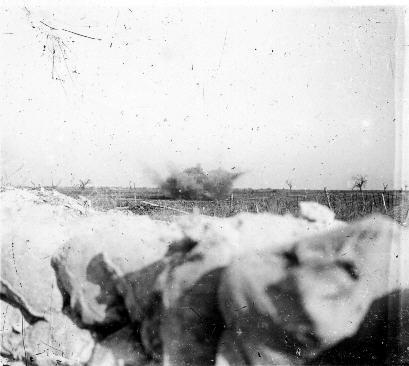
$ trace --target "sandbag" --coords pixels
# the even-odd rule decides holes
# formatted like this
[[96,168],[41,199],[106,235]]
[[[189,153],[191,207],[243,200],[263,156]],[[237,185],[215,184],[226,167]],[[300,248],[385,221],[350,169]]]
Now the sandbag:
[[4,334],[3,339],[11,352],[6,353],[2,351],[3,355],[7,356],[12,360],[22,360],[28,364],[39,366],[45,366],[58,364],[65,366],[81,365],[85,364],[91,356],[95,343],[93,338],[88,330],[84,330],[77,328],[69,318],[60,313],[56,313],[48,320],[37,321],[34,325],[29,325],[20,329],[16,328],[12,334]]
[[25,331],[29,324],[24,318],[20,310],[0,299],[1,323],[1,332],[0,355],[6,356],[10,359],[18,359],[20,354],[19,349],[19,344],[21,340],[21,334]]
[[[262,253],[248,252],[235,258],[224,272],[219,289],[219,302],[227,329],[219,346],[218,365],[250,364],[254,365],[286,363],[290,365],[309,364],[321,354],[343,340],[358,333],[372,305],[379,299],[395,291],[401,291],[409,288],[409,271],[402,264],[409,259],[407,232],[389,219],[381,216],[372,216],[355,223],[323,233],[299,239],[282,252],[266,248]],[[370,337],[377,337],[377,329],[373,326]],[[381,341],[376,347],[386,347]]]
[[55,276],[50,264],[51,257],[57,249],[71,234],[79,218],[86,214],[86,210],[74,199],[61,194],[55,191],[48,191],[42,190],[36,191],[8,188],[1,192],[1,207],[0,214],[2,231],[1,236],[1,260],[0,293],[3,298],[21,310],[27,321],[32,323],[40,319],[47,319],[52,313],[61,309],[62,305],[62,297],[56,286]]
[[86,366],[146,366],[149,362],[138,340],[138,335],[132,327],[129,325],[121,329],[110,335],[102,341],[96,344],[91,357]]
[[60,310],[62,306],[62,297],[57,287],[54,273],[50,265],[51,256],[57,248],[59,242],[62,242],[62,238],[57,235],[54,237],[56,245],[47,245],[51,240],[42,240],[47,234],[45,227],[45,223],[42,227],[44,232],[41,231],[30,233],[31,228],[26,228],[27,223],[21,223],[20,229],[13,232],[9,226],[7,232],[2,234],[1,250],[2,254],[1,261],[1,277],[0,288],[1,296],[14,306],[19,307],[26,317],[27,321],[32,323],[37,320],[48,318],[49,314]]
[[[179,224],[182,228],[184,235],[183,239],[171,245],[168,255],[169,259],[165,269],[159,277],[157,286],[163,305],[156,316],[161,319],[160,332],[165,360],[171,365],[210,365],[214,363],[219,340],[225,326],[217,296],[220,280],[224,270],[235,256],[241,253],[259,253],[267,248],[277,251],[284,250],[296,239],[312,235],[317,232],[329,230],[333,227],[339,227],[345,224],[335,220],[332,213],[319,205],[305,204],[301,209],[301,217],[270,215],[272,214],[241,214],[231,218],[216,218],[193,216],[180,219]],[[308,218],[302,215],[308,211]],[[314,222],[314,217],[319,218]]]
[[409,289],[397,290],[374,300],[359,327],[358,331],[352,336],[345,339],[321,353],[318,357],[311,361],[311,365],[319,366],[330,365],[368,365],[372,364],[393,365],[409,365]]
[[115,280],[130,273],[138,271],[161,259],[167,251],[169,243],[180,236],[175,228],[165,223],[155,222],[147,217],[140,217],[115,214],[108,214],[102,217],[95,218],[91,217],[85,223],[80,235],[75,235],[60,247],[52,259],[52,264],[58,280],[58,285],[64,297],[64,309],[80,326],[110,333],[122,327],[129,319],[123,303],[123,296],[117,292]]

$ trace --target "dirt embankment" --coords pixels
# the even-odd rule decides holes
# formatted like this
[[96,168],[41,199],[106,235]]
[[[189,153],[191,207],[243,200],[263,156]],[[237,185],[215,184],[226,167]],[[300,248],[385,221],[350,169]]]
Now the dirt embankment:
[[8,189],[1,192],[2,253],[1,266],[1,353],[4,363],[43,365],[148,365],[164,363],[168,365],[243,365],[288,364],[292,365],[367,364],[409,364],[409,268],[409,232],[389,219],[377,214],[349,224],[335,220],[332,211],[315,203],[302,203],[299,217],[264,214],[242,214],[224,219],[195,215],[180,216],[171,224],[152,220],[144,216],[129,215],[119,212],[98,212],[80,202],[56,192]]

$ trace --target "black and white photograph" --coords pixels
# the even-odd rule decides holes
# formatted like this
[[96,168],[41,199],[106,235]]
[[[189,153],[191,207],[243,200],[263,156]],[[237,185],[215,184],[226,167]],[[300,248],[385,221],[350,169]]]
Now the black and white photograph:
[[131,1],[3,0],[0,6],[0,144],[1,148],[0,229],[0,364],[6,366],[263,366],[409,365],[409,8],[405,2],[325,1]]

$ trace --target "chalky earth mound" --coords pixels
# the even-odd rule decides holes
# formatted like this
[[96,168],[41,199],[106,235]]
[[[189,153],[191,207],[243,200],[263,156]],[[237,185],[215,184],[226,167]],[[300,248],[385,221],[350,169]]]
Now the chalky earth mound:
[[330,209],[311,202],[301,203],[299,217],[247,213],[228,218],[218,218],[196,215],[179,216],[171,223],[153,220],[146,216],[130,215],[116,211],[99,212],[76,200],[54,191],[28,190],[10,188],[1,191],[1,362],[10,365],[183,365],[338,365],[409,364],[409,231],[383,215],[369,216],[352,223],[337,221]]

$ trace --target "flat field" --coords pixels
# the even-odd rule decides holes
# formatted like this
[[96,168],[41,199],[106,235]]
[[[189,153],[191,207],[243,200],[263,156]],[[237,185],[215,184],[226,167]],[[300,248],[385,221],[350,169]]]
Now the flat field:
[[217,201],[201,200],[176,200],[167,198],[162,195],[159,189],[153,188],[137,188],[103,187],[81,189],[73,187],[63,187],[57,189],[62,193],[75,197],[81,196],[89,200],[94,208],[102,210],[117,209],[130,211],[136,214],[145,214],[157,219],[168,220],[177,215],[194,212],[212,216],[225,217],[234,215],[240,212],[269,212],[279,214],[284,214],[288,213],[297,214],[299,201],[314,201],[329,207],[335,212],[337,218],[348,221],[372,213],[382,213],[390,216],[399,222],[406,222],[409,208],[409,191],[377,191],[371,190],[353,191],[293,190],[253,189],[235,189],[229,198]]

